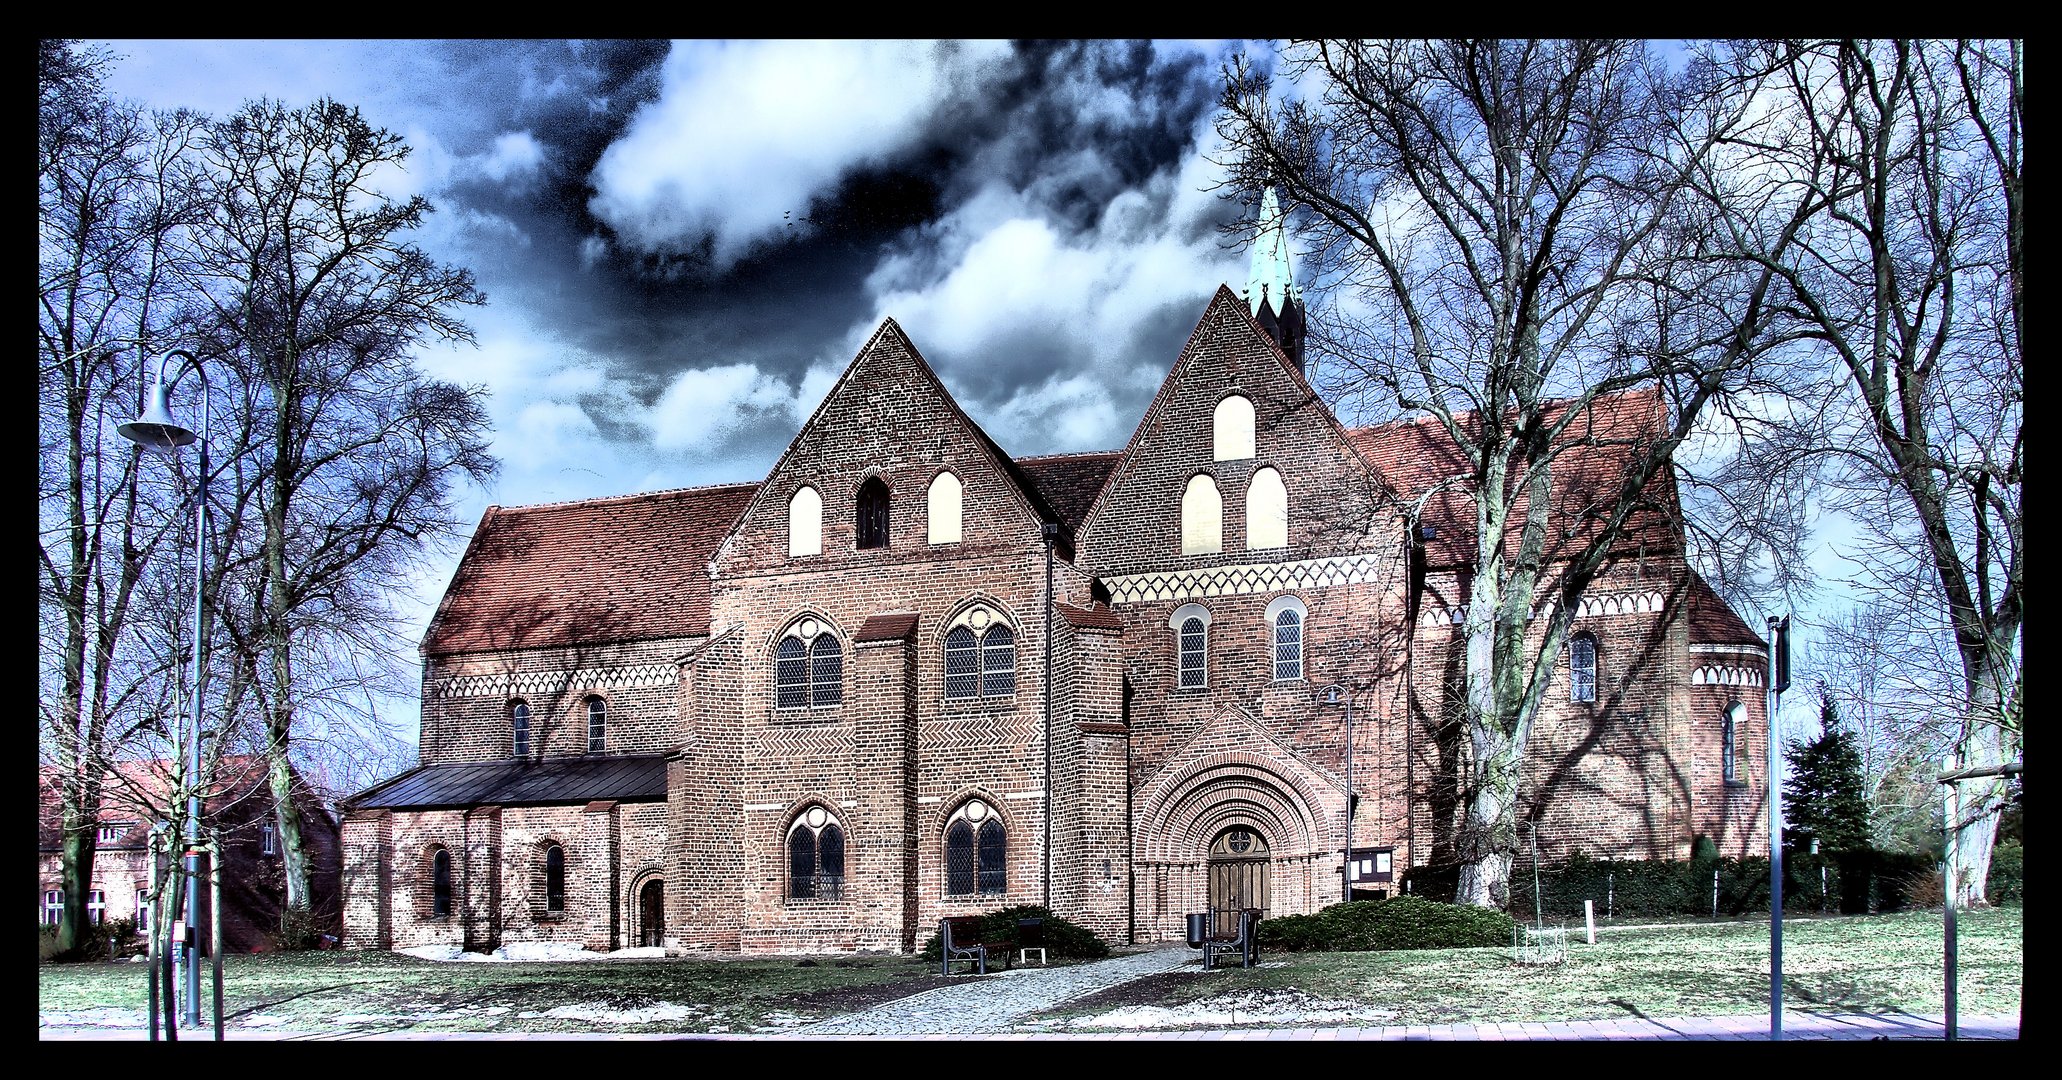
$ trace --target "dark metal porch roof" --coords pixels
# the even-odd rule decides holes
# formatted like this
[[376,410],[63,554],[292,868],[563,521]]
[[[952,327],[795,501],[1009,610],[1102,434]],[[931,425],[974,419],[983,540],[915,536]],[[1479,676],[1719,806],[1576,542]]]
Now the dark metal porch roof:
[[665,755],[615,755],[609,756],[552,758],[422,766],[343,801],[346,810],[397,809],[415,810],[493,805],[501,806],[566,804],[605,800],[634,802],[663,801],[666,796]]

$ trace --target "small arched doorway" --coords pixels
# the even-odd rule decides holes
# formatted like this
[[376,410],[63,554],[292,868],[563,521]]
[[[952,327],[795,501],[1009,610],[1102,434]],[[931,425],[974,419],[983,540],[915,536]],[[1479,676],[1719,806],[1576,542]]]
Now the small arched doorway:
[[[1271,857],[1270,847],[1265,837],[1249,826],[1239,825],[1223,829],[1213,841],[1209,850],[1208,875],[1209,908],[1214,912],[1231,912],[1251,908],[1266,912],[1271,906],[1269,869]],[[1230,930],[1234,926],[1227,926],[1219,929]]]
[[646,881],[638,892],[638,944],[644,947],[656,947],[664,945],[664,879],[655,877]]

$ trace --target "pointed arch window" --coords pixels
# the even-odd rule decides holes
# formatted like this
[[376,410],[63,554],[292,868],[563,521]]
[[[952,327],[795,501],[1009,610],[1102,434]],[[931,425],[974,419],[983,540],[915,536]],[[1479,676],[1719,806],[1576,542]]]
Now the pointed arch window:
[[1250,399],[1240,394],[1230,394],[1218,403],[1213,416],[1213,459],[1217,461],[1244,460],[1255,456],[1255,411]]
[[838,639],[823,621],[813,616],[806,616],[794,622],[775,647],[774,664],[774,705],[780,709],[821,708],[839,706],[842,700],[842,648]]
[[855,526],[856,546],[861,549],[882,548],[889,546],[890,505],[888,488],[879,476],[867,478],[860,487],[856,497],[855,514]]
[[442,918],[452,915],[452,883],[450,854],[445,848],[437,847],[431,856],[431,917]]
[[1200,473],[1190,478],[1183,495],[1181,513],[1181,554],[1217,553],[1222,550],[1222,499],[1214,476]]
[[1597,695],[1597,643],[1594,635],[1583,631],[1570,639],[1569,653],[1570,659],[1570,686],[1571,702],[1595,702]]
[[1272,467],[1263,467],[1256,471],[1249,483],[1246,505],[1247,548],[1252,549],[1285,547],[1287,543],[1287,492],[1280,473]]
[[790,557],[819,555],[822,547],[822,498],[813,487],[802,486],[792,495],[788,505],[788,548]]
[[600,696],[592,696],[586,699],[587,729],[587,754],[600,754],[605,752],[606,737],[606,703]]
[[517,700],[511,706],[510,715],[512,738],[512,753],[515,758],[522,759],[530,756],[530,708],[525,701]]
[[929,544],[936,545],[961,542],[962,537],[962,506],[963,488],[960,480],[952,472],[941,472],[930,484],[927,495],[927,539]]
[[1183,689],[1196,689],[1207,687],[1207,661],[1208,629],[1211,619],[1209,610],[1198,604],[1186,604],[1176,609],[1170,620],[1169,627],[1175,631],[1177,658],[1177,687]]
[[787,833],[788,885],[787,897],[792,900],[838,900],[843,898],[845,839],[840,822],[822,806],[811,806],[796,819]]
[[946,892],[949,896],[1000,895],[1007,892],[1007,833],[992,806],[979,798],[967,802],[954,813],[945,830]]
[[547,914],[556,915],[565,913],[565,858],[563,846],[554,841],[547,841],[544,848],[545,907]]

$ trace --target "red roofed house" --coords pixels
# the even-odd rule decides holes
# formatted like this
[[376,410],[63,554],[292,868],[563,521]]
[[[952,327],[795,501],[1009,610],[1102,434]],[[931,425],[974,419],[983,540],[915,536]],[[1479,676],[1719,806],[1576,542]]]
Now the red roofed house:
[[[1404,868],[1453,860],[1455,729],[1447,720],[1474,511],[1465,494],[1437,482],[1461,469],[1437,429],[1422,421],[1344,430],[1300,370],[1302,312],[1280,248],[1263,245],[1246,299],[1220,288],[1123,450],[1013,459],[960,408],[898,325],[884,321],[763,481],[486,512],[425,638],[420,767],[345,802],[345,942],[364,947],[552,941],[750,954],[915,948],[942,917],[1039,902],[1113,940],[1179,940],[1186,913],[1233,905],[1304,914],[1339,898],[1348,848],[1358,889],[1396,890]],[[1763,851],[1764,643],[1686,566],[1674,484],[1663,475],[1586,596],[1537,728],[1521,811],[1537,825],[1541,854],[1681,858],[1705,835],[1729,855]],[[1567,546],[1591,536],[1583,510],[1622,475],[1627,449],[1667,420],[1661,397],[1649,390],[1594,401],[1555,471],[1556,535]],[[1407,557],[1407,514],[1422,498],[1423,557]]]
[[[224,948],[232,952],[261,952],[274,946],[285,904],[285,879],[265,758],[254,756],[226,756],[218,763],[213,792],[203,803],[203,826],[218,830],[223,844],[222,902]],[[104,781],[88,910],[94,922],[131,919],[147,930],[149,913],[142,899],[151,883],[150,835],[171,786],[169,761],[134,761],[115,764]],[[313,791],[307,791],[300,802],[313,874],[311,898],[320,929],[334,933],[338,916],[339,830],[337,821]],[[39,772],[39,877],[42,923],[55,924],[60,914],[62,830],[57,773],[47,766]],[[208,893],[201,892],[199,933],[204,952],[212,931]]]

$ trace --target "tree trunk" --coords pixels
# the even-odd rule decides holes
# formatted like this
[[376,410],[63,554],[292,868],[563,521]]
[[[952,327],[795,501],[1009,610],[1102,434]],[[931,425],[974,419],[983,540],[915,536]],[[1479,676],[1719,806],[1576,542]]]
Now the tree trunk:
[[[1960,821],[1948,824],[1955,832],[1953,879],[1957,884],[1957,901],[1965,906],[1988,906],[1987,883],[1999,822],[2009,788],[2003,777],[1988,777],[1959,782]],[[1996,662],[1979,661],[1973,673],[1974,699],[1968,704],[1957,752],[1962,768],[1999,766],[2019,754],[2008,735],[1997,691],[2005,675]]]
[[1470,764],[1470,788],[1460,840],[1460,868],[1455,903],[1497,909],[1505,907],[1509,896],[1509,877],[1515,850],[1515,811],[1522,756],[1488,724],[1470,723],[1474,759]]
[[73,806],[68,799],[62,813],[63,833],[61,844],[61,883],[63,908],[58,926],[57,957],[64,959],[78,958],[86,940],[88,923],[87,900],[97,848],[98,785],[93,783],[83,795],[79,806]]

